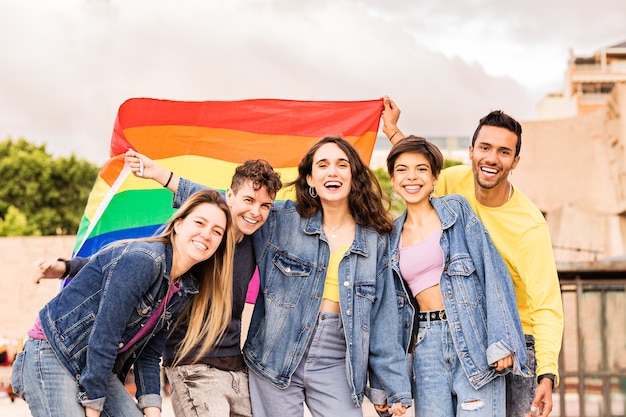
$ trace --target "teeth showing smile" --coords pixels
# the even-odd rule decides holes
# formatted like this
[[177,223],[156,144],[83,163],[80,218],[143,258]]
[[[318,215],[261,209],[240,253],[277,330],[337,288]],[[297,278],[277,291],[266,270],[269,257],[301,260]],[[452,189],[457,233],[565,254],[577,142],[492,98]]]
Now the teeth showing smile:
[[247,223],[252,225],[256,225],[258,222],[259,221],[255,220],[245,217],[242,216],[242,219]]
[[332,181],[325,183],[325,187],[330,188],[334,188],[332,189],[339,188],[341,185],[341,183],[337,181]]
[[419,191],[422,187],[423,186],[415,185],[408,185],[403,187],[408,191]]
[[197,247],[197,248],[202,250],[206,250],[208,249],[207,246],[200,242],[196,241],[192,241],[193,245]]
[[493,168],[481,167],[481,171],[487,174],[494,175],[496,175],[498,172],[498,170]]

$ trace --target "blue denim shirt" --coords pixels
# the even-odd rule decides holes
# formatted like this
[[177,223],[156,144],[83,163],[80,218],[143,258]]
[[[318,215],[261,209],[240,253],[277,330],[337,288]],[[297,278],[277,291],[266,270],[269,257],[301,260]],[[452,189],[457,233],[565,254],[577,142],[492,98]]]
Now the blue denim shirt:
[[[244,348],[244,358],[250,369],[280,388],[288,386],[312,336],[320,310],[330,252],[328,242],[323,232],[321,212],[307,219],[297,214],[295,202],[285,201],[274,205],[265,224],[252,236],[260,274],[260,289]],[[399,342],[400,332],[394,324],[397,315],[396,298],[388,254],[388,235],[381,235],[370,228],[357,226],[353,243],[340,262],[338,274],[340,307],[347,347],[347,376],[355,405],[360,406],[363,400],[368,370],[379,379],[391,403],[400,402],[408,407],[411,403],[410,382],[406,371],[404,351]],[[206,187],[181,179],[174,202],[175,206],[180,204],[194,192]]]
[[102,410],[106,395],[106,382],[111,372],[116,372],[122,381],[133,364],[140,408],[151,406],[161,407],[160,386],[160,358],[169,328],[193,295],[198,292],[195,280],[189,272],[180,277],[180,289],[171,299],[152,333],[118,356],[118,351],[138,332],[167,293],[169,289],[172,254],[172,245],[156,242],[132,242],[106,248],[91,257],[89,261],[69,284],[39,312],[42,330],[60,362],[76,379],[82,390],[78,399],[83,405]]
[[[440,282],[440,288],[455,347],[461,364],[472,386],[479,389],[502,373],[489,365],[514,352],[514,365],[510,371],[517,375],[532,376],[531,372],[526,366],[526,346],[517,307],[513,284],[507,268],[486,230],[463,196],[453,194],[431,200],[440,220],[442,228],[441,246],[444,257],[444,264]],[[400,340],[408,351],[411,338],[414,310],[402,279],[399,267],[399,240],[407,214],[406,210],[394,223],[394,230],[391,237],[392,266],[394,273],[399,313],[400,327],[403,331]],[[418,384],[420,375],[415,375]]]

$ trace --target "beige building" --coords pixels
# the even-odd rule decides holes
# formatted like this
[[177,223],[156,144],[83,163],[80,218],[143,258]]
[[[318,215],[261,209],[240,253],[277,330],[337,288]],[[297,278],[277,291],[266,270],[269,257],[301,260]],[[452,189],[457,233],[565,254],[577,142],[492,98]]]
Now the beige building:
[[615,84],[626,81],[626,41],[616,45],[601,49],[590,56],[575,56],[571,51],[565,76],[565,80],[562,93],[550,93],[538,104],[538,119],[553,119],[588,114],[602,107],[607,101]]
[[523,136],[521,160],[511,179],[514,185],[520,187],[544,213],[549,224],[557,261],[586,261],[626,254],[626,83],[618,83],[614,87],[605,104],[593,112],[557,120],[523,122]]

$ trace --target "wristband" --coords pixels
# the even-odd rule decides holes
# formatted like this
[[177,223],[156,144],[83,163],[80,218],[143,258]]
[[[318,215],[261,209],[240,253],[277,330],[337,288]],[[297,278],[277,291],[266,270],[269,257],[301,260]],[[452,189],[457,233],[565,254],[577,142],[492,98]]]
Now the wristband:
[[390,142],[394,136],[399,132],[401,131],[398,129],[396,129],[391,135],[389,138]]
[[170,171],[170,173],[169,177],[167,181],[163,186],[164,188],[168,188],[167,187],[172,179],[173,175],[173,171]]
[[63,279],[68,277],[70,272],[70,264],[69,260],[62,258],[57,258],[57,261],[64,262],[65,266],[65,271],[63,275],[62,275],[60,279]]
[[556,376],[552,374],[542,374],[537,377],[537,382],[540,383],[541,383],[542,379],[546,378],[551,380],[552,384],[552,389],[554,389],[556,378]]

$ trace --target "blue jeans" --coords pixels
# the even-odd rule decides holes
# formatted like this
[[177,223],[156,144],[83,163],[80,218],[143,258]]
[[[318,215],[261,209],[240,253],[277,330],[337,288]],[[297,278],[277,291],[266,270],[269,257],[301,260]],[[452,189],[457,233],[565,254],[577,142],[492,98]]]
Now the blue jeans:
[[534,394],[537,386],[536,379],[536,364],[534,344],[534,337],[531,335],[525,335],[527,360],[526,365],[532,371],[533,377],[529,378],[510,374],[506,374],[506,385],[507,417],[522,417],[530,411],[531,404],[534,398]]
[[[14,392],[26,401],[33,417],[85,417],[85,410],[76,397],[80,391],[77,381],[61,364],[56,357],[48,341],[29,338],[24,346],[24,350],[18,354],[13,365],[12,374],[12,384]],[[107,396],[101,416],[112,417],[143,417],[143,412],[138,408],[137,404],[116,376],[111,373],[107,387]]]
[[362,417],[362,409],[355,406],[351,397],[351,390],[347,381],[346,358],[346,346],[341,319],[338,313],[320,313],[312,339],[292,377],[290,385],[285,389],[280,389],[251,371],[249,376],[252,407],[254,417],[288,416],[304,416],[304,401],[313,417],[333,416],[350,417]]
[[252,417],[247,371],[224,371],[205,364],[194,364],[192,365],[182,365],[166,368],[167,377],[171,385],[171,399],[175,417],[196,417],[200,416],[223,417]]
[[461,416],[484,417],[501,417],[505,415],[505,381],[504,377],[499,377],[477,390],[471,385],[461,365],[453,343],[448,322],[442,320],[432,321],[420,321],[413,362],[413,379],[412,383],[416,417],[444,417]]

